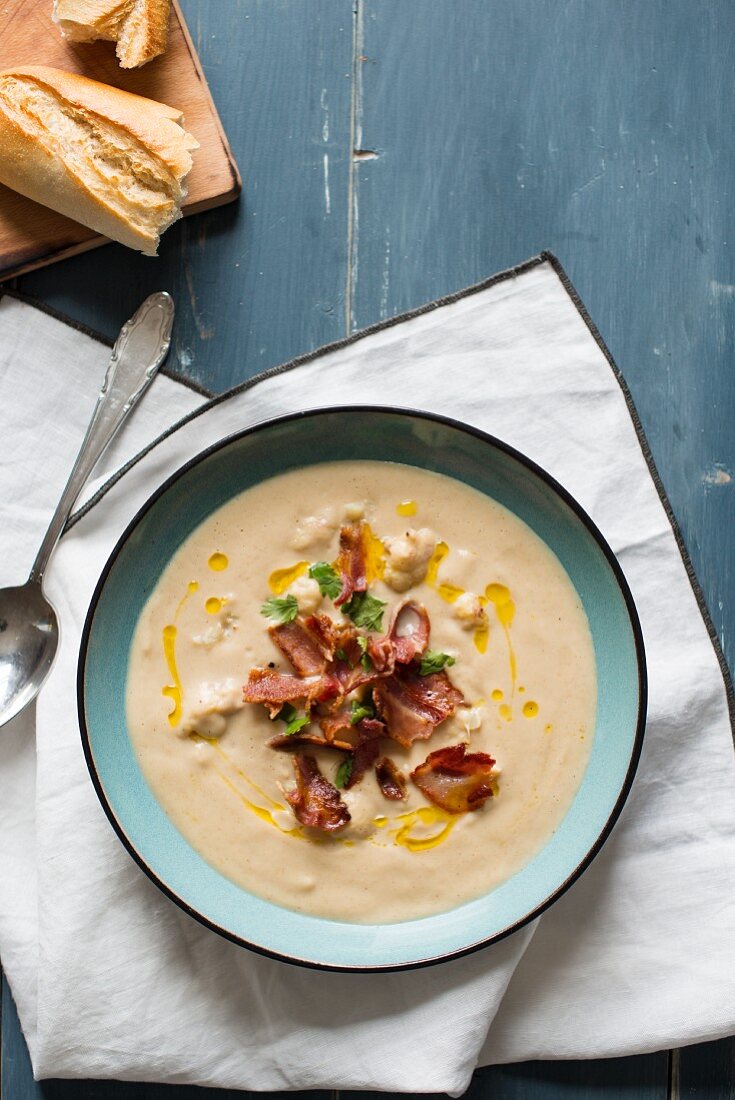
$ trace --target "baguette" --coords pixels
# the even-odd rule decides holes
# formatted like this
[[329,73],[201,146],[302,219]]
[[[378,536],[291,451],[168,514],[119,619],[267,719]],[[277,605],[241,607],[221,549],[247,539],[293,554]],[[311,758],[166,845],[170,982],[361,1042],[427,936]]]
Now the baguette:
[[154,58],[164,53],[167,47],[171,0],[54,0],[53,18],[59,24],[64,35],[72,41],[90,41],[102,39],[117,42],[116,51],[121,67],[128,69],[142,66]]
[[199,145],[183,128],[181,112],[168,106],[77,75],[38,65],[0,70],[0,183],[85,225],[103,235],[150,255],[156,254],[160,236],[178,217],[186,191],[183,183],[192,166],[191,151]]

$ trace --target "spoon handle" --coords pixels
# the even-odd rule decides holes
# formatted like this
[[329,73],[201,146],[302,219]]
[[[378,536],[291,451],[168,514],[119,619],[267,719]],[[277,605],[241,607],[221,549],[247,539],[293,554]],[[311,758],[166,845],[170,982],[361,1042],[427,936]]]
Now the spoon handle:
[[31,570],[30,581],[40,581],[50,557],[75,502],[96,463],[152,380],[168,354],[174,315],[174,303],[168,292],[159,292],[148,297],[121,330],[115,343],[104,383],[78,456]]

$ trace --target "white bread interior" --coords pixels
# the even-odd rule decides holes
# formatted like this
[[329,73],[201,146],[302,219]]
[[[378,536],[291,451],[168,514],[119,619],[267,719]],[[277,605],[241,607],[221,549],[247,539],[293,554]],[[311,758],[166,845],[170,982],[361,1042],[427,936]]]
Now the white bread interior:
[[117,43],[117,55],[123,69],[138,67],[165,52],[167,45],[171,0],[54,0],[53,18],[60,26],[65,36],[74,41],[110,40]]
[[76,75],[41,66],[27,66],[0,71],[0,182],[86,225],[102,235],[155,256],[160,236],[180,215],[180,206],[186,195],[184,181],[192,166],[191,151],[199,145],[182,126],[182,113],[166,105]]

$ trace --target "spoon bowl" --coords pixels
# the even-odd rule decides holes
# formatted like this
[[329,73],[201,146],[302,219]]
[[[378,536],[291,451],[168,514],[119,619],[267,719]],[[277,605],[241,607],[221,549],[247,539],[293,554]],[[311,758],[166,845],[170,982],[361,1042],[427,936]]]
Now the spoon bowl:
[[44,595],[40,583],[30,579],[25,585],[0,589],[0,726],[18,714],[36,695],[51,669],[58,645],[59,629],[56,612]]

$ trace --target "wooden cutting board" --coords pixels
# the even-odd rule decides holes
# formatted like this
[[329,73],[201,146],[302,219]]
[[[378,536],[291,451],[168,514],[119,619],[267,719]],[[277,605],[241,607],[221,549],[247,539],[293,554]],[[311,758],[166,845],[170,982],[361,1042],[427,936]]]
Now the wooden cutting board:
[[[53,0],[0,0],[0,69],[17,64],[44,64],[75,72],[166,103],[183,111],[186,127],[196,138],[201,146],[194,154],[194,166],[188,180],[189,195],[183,211],[185,215],[218,206],[234,200],[240,191],[240,177],[180,9],[175,0],[167,53],[138,70],[122,71],[117,62],[114,43],[100,42],[84,44],[67,42],[51,18]],[[0,185],[0,281],[108,242],[94,232]]]

